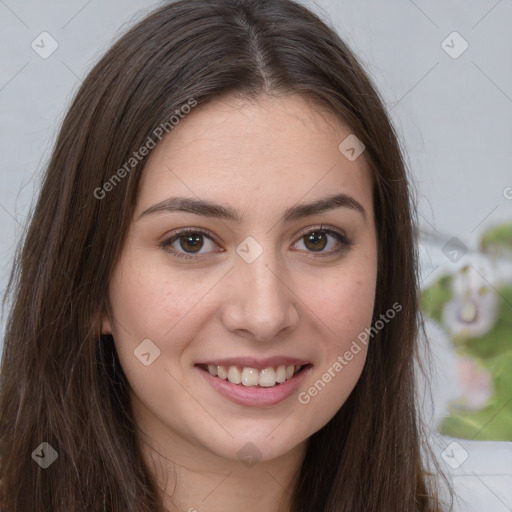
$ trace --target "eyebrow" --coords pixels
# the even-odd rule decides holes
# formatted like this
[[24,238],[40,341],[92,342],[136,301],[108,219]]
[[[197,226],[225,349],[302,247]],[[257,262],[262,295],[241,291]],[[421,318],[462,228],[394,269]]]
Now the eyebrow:
[[[140,214],[139,219],[145,216],[159,212],[164,212],[183,211],[203,216],[216,218],[239,222],[243,221],[243,216],[233,208],[205,200],[186,197],[171,197],[160,202],[152,206]],[[323,198],[317,200],[313,202],[296,205],[286,210],[281,219],[282,222],[289,222],[342,207],[346,208],[359,212],[366,222],[366,212],[363,206],[354,198],[346,194],[341,193]]]

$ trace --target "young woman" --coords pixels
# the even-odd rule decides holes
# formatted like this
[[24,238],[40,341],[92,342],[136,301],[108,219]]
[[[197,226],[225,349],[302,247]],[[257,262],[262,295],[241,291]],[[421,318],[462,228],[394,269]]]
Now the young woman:
[[431,512],[443,510],[437,495],[435,475],[431,475],[415,400],[414,358],[417,350],[418,316],[416,257],[408,183],[396,137],[378,95],[356,58],[333,30],[305,8],[289,0],[183,0],[160,7],[121,38],[88,75],[65,117],[10,284],[11,309],[4,343],[0,396],[1,502],[4,511],[207,511],[264,510],[268,512]]

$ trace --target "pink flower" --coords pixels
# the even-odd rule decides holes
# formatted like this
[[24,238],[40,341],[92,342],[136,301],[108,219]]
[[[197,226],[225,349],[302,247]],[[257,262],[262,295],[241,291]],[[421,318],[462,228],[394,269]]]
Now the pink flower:
[[475,360],[469,357],[458,358],[457,367],[457,374],[459,383],[462,389],[462,406],[466,409],[473,410],[478,410],[484,408],[494,392],[492,380],[490,372],[477,366]]

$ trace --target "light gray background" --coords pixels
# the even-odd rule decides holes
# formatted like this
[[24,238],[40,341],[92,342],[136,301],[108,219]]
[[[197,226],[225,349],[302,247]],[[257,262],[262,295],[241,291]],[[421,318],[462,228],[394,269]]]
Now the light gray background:
[[[512,219],[512,88],[512,0],[393,1],[371,0],[318,0],[305,3],[331,22],[359,56],[376,83],[390,111],[404,146],[417,191],[423,236],[421,248],[424,285],[446,270],[453,270],[475,256],[478,238],[485,229],[503,220]],[[22,233],[28,211],[62,117],[82,78],[120,33],[159,3],[140,0],[57,0],[41,3],[34,0],[0,0],[0,151],[2,162],[0,173],[0,296],[5,288],[16,243]],[[475,445],[466,444],[482,473],[477,479],[465,480],[464,493],[474,505],[464,505],[461,510],[482,510],[483,505],[496,512],[512,509],[512,443],[497,443],[495,452],[488,447],[481,454]],[[470,249],[468,255],[457,263],[451,263],[441,250],[443,243],[455,235]],[[43,31],[49,32],[60,47],[47,59],[42,59],[30,46]],[[443,50],[442,43],[455,30],[470,46],[457,59],[452,58]],[[449,357],[439,348],[441,383],[450,382]],[[454,51],[462,47],[452,35],[448,40]],[[495,473],[500,466],[499,476],[486,478],[485,471]],[[436,339],[443,337],[434,329]],[[472,495],[479,486],[481,493]]]

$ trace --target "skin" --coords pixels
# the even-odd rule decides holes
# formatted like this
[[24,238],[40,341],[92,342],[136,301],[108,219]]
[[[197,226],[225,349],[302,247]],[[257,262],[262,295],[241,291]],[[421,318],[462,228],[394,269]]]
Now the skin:
[[[290,511],[289,493],[305,453],[307,439],[335,415],[357,383],[367,354],[365,346],[306,406],[298,402],[297,392],[279,404],[263,407],[239,406],[215,391],[194,364],[218,358],[284,356],[299,357],[313,365],[299,391],[307,390],[346,352],[358,334],[371,324],[377,271],[377,248],[370,173],[364,155],[350,162],[337,147],[352,132],[337,117],[297,95],[277,97],[262,96],[257,101],[230,97],[196,108],[153,150],[145,168],[135,215],[120,259],[115,268],[109,290],[112,314],[103,320],[103,331],[113,334],[120,360],[130,384],[133,407],[145,457],[164,494],[166,507],[172,510],[170,494],[182,510],[220,512],[247,510]],[[172,196],[200,198],[231,207],[244,216],[241,223],[182,211],[162,211],[141,215],[146,210]],[[336,194],[345,193],[363,205],[367,218],[354,208],[340,207],[285,223],[280,219],[287,208]],[[171,246],[177,253],[190,254],[196,259],[182,259],[160,244],[181,228],[206,228],[215,238],[200,237],[200,252],[177,240]],[[347,248],[329,233],[314,244],[306,245],[305,235],[321,226],[342,230],[353,244]],[[160,355],[147,367],[134,354],[135,348],[148,338],[160,349]],[[248,264],[235,250],[250,235],[264,251],[254,262]],[[258,448],[260,460],[249,468],[236,455],[247,442]]]

